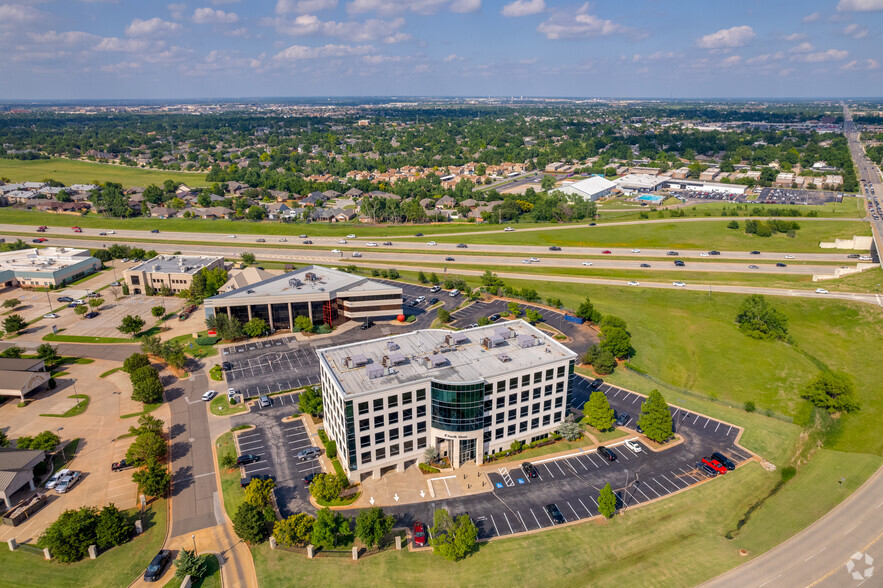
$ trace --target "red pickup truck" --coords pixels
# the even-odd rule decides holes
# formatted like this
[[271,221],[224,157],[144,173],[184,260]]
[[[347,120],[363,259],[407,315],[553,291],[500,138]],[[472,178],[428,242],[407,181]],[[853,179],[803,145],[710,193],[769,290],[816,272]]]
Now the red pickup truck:
[[128,463],[126,459],[120,460],[122,461],[112,463],[112,468],[111,466],[112,471],[120,471],[134,467],[133,465]]
[[73,232],[78,233],[82,233],[82,229],[78,226],[73,226],[75,227],[72,227]]

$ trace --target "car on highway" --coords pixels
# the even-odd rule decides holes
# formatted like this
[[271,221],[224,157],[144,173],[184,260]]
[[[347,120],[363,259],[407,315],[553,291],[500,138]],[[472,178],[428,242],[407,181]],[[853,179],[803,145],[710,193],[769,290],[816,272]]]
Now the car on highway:
[[46,226],[41,226],[36,229],[37,232],[44,232],[49,228]]
[[676,256],[680,254],[676,251],[668,251],[666,254],[666,255],[671,256]]
[[366,242],[366,247],[376,247],[379,245],[375,242],[368,242],[367,244]]
[[650,264],[646,263],[641,263],[640,266],[642,268],[650,268],[651,266]]
[[384,244],[382,245],[387,246],[392,246],[393,244],[392,242],[388,241],[382,243]]
[[299,237],[299,238],[303,239],[308,238],[308,235],[304,234],[300,234]]
[[592,266],[593,264],[593,262],[587,261],[583,261],[582,264],[584,266]]
[[749,264],[748,269],[756,270],[754,269],[759,269],[759,266],[755,265],[750,265]]
[[815,291],[815,293],[822,294],[828,294],[829,292],[828,290],[821,288],[817,288]]
[[340,254],[343,252],[339,249],[333,249],[330,251],[334,254]]
[[352,257],[358,258],[362,257],[362,253],[358,251],[356,251],[352,253]]
[[846,256],[849,259],[858,259],[860,258],[860,254],[850,254]]
[[236,237],[236,235],[231,234],[226,236],[228,237],[226,238],[235,239]]
[[428,246],[436,246],[437,244],[437,242],[435,241],[430,241],[425,244]]
[[793,255],[785,255],[784,258],[787,259],[795,259],[795,256]]
[[620,427],[624,426],[631,420],[631,416],[628,413],[624,412],[616,414],[615,426]]
[[313,243],[313,241],[311,240],[305,240],[301,243],[307,245],[312,245]]
[[703,252],[698,255],[701,257],[709,257],[710,255],[710,254],[706,252]]
[[201,399],[204,401],[209,401],[213,399],[216,395],[217,394],[215,390],[208,390],[202,395]]
[[710,251],[709,250],[709,254],[713,256],[717,256],[721,255],[720,251],[714,250]]
[[539,474],[535,466],[529,462],[523,462],[521,467],[525,475],[529,478],[538,478]]
[[49,313],[45,315],[43,315],[43,318],[51,319],[55,319],[59,318],[59,315],[55,313]]
[[639,282],[635,281],[629,281],[628,280],[627,285],[632,286],[638,286],[640,285]]
[[287,242],[287,239],[285,238],[279,238],[278,241],[281,242]]
[[459,248],[468,248],[467,244],[463,243],[458,243],[456,247]]
[[252,454],[244,454],[237,457],[236,462],[237,466],[245,465],[253,463],[259,460],[259,456]]
[[297,455],[298,460],[303,461],[310,459],[317,458],[321,453],[321,449],[314,446],[301,450]]
[[143,578],[145,582],[156,582],[162,576],[163,572],[171,560],[171,552],[168,550],[161,550],[151,561],[144,574]]
[[41,238],[36,238],[32,240],[35,243],[40,243],[47,242],[48,240],[47,238],[39,237]]
[[505,229],[504,227],[504,232],[511,232],[516,230],[512,227],[506,227]]
[[610,449],[604,446],[599,446],[597,450],[599,455],[608,461],[616,461],[617,457],[615,453]]
[[338,244],[347,244],[347,240],[343,239],[342,239],[338,241]]
[[631,250],[633,254],[634,253],[639,253],[642,251],[639,249],[635,248]]
[[52,476],[45,486],[48,489],[54,489],[60,481],[72,471],[66,468],[60,470],[54,474]]
[[553,524],[563,524],[566,522],[557,505],[553,504],[549,504],[544,507],[551,520],[553,521]]
[[728,471],[726,467],[722,465],[718,460],[702,457],[701,462],[714,470],[720,474],[724,474]]
[[420,522],[415,522],[413,526],[413,539],[415,547],[424,547],[426,543],[427,536],[425,526]]
[[158,234],[160,232],[159,229],[152,229],[151,232],[153,234]]
[[754,250],[750,252],[750,254],[755,255],[760,255],[760,251]]
[[347,237],[349,239],[355,239],[356,237],[356,235],[354,234],[348,234]]
[[55,487],[55,492],[59,494],[65,493],[72,489],[77,484],[81,478],[81,472],[77,471],[72,471],[60,479]]
[[451,262],[455,261],[455,258],[451,257],[447,257],[446,256],[445,261]]
[[529,259],[524,259],[523,258],[522,263],[529,264],[533,262]]
[[537,258],[535,257],[531,257],[529,258],[530,262],[535,263],[541,261]]
[[676,281],[672,283],[673,286],[678,287],[685,287],[686,285],[684,282],[680,281]]
[[685,262],[681,260],[676,260],[675,259],[674,264],[676,267],[683,267],[685,266]]
[[634,453],[639,453],[644,452],[640,444],[634,440],[628,440],[623,444]]
[[604,250],[600,253],[605,254],[612,254],[612,251],[610,250]]
[[735,470],[735,464],[728,458],[720,452],[713,452],[710,457],[716,460],[729,470]]
[[776,265],[776,267],[782,268],[787,267],[787,264],[781,262],[777,262]]
[[105,236],[108,234],[105,232],[101,232],[97,235],[101,236]]
[[256,239],[257,244],[258,243],[263,243],[267,241],[263,238],[260,238]]
[[557,246],[550,246],[548,249],[551,251],[560,251],[562,250],[561,247]]

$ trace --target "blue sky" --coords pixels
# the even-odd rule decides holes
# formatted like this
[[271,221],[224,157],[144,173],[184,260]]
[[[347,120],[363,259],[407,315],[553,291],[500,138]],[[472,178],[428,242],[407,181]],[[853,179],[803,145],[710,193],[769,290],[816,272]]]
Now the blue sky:
[[883,96],[883,0],[702,0],[569,2],[554,0],[210,0],[169,2],[148,0],[0,0],[0,99],[108,99],[347,95],[452,95],[634,97],[786,97]]

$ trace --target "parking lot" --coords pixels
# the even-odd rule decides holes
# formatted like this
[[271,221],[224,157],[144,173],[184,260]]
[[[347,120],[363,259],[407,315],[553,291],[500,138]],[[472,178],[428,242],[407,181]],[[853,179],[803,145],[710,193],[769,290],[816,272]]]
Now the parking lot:
[[270,475],[276,480],[276,497],[281,514],[286,517],[309,508],[309,492],[304,481],[305,476],[322,471],[319,460],[314,458],[299,462],[296,455],[302,450],[312,446],[322,446],[318,439],[311,439],[301,421],[282,422],[283,418],[293,413],[297,399],[296,393],[272,397],[272,407],[256,410],[235,418],[235,425],[246,424],[255,425],[255,429],[242,432],[237,438],[238,454],[253,454],[259,457],[258,461],[241,467],[243,477],[258,475]]
[[671,195],[679,197],[687,202],[716,201],[732,203],[744,203],[749,204],[764,203],[786,205],[820,205],[830,202],[841,202],[843,193],[819,190],[811,190],[784,188],[765,187],[760,190],[756,199],[749,199],[749,194],[733,194],[716,191],[678,190],[670,190]]

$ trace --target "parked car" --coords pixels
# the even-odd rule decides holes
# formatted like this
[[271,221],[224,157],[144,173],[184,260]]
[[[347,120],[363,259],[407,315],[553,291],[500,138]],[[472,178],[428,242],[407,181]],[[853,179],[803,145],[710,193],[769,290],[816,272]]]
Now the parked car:
[[304,477],[303,480],[305,486],[309,487],[314,480],[318,473],[314,472],[313,472]]
[[544,507],[550,518],[553,522],[553,524],[562,524],[566,522],[566,521],[556,504],[549,504]]
[[459,295],[460,293],[461,292],[457,289],[453,289],[449,294],[450,297],[455,297]]
[[640,444],[633,440],[628,440],[623,444],[627,447],[634,453],[641,453],[643,450]]
[[535,466],[529,462],[524,462],[521,467],[525,475],[529,478],[538,478],[538,472]]
[[269,408],[272,404],[272,402],[268,395],[260,395],[259,398],[259,403],[262,409],[263,408]]
[[163,572],[171,560],[171,552],[168,550],[161,550],[151,561],[147,569],[144,574],[143,578],[145,582],[155,582],[162,576]]
[[60,479],[55,487],[55,491],[60,494],[65,493],[72,489],[78,482],[81,478],[81,472],[77,471],[70,471],[67,475]]
[[301,461],[312,459],[318,457],[321,453],[321,449],[315,446],[304,449],[297,454],[297,458]]
[[246,465],[255,462],[259,460],[259,456],[252,454],[244,454],[237,457],[236,464],[237,466],[242,465]]
[[711,459],[703,457],[701,461],[703,464],[711,468],[719,474],[723,474],[727,473],[727,468],[715,459]]
[[424,526],[421,522],[415,522],[413,526],[413,539],[415,547],[422,547],[426,545],[426,536],[427,538],[426,530]]
[[84,313],[84,318],[88,319],[92,319],[98,317],[99,313],[96,311],[92,311],[85,314]]
[[489,317],[488,317],[491,322],[495,322],[499,320],[501,317],[502,316],[498,314],[494,314]]
[[58,302],[63,302],[68,303],[73,302],[73,298],[72,298],[68,296],[63,296],[58,298],[57,299]]
[[710,477],[716,477],[718,473],[714,469],[700,461],[696,464],[696,468],[707,476]]
[[603,380],[599,378],[596,378],[591,382],[590,387],[594,389],[598,388],[603,384]]
[[417,303],[421,303],[425,301],[426,299],[426,297],[421,295],[416,298],[415,299]]
[[435,285],[430,288],[430,292],[432,293],[439,292],[441,289],[441,287],[437,285]]
[[237,392],[234,388],[230,387],[227,392],[228,398],[229,399],[236,395],[238,393]]
[[203,401],[209,401],[213,399],[216,395],[217,394],[215,390],[208,390],[201,397]]
[[55,313],[49,313],[45,315],[44,314],[43,318],[51,319],[55,319],[59,318],[59,315]]
[[616,414],[615,426],[620,427],[624,426],[632,419],[628,413],[624,412]]
[[60,480],[66,477],[70,473],[69,469],[65,468],[60,470],[54,474],[52,476],[45,486],[48,489],[52,489],[56,487]]
[[719,462],[728,470],[735,470],[735,464],[728,458],[720,452],[715,452],[711,454],[711,457]]
[[603,446],[598,446],[598,454],[605,458],[608,461],[615,461],[617,458],[616,454],[610,449]]
[[366,330],[375,325],[372,321],[367,321],[361,325],[359,326],[360,330]]

